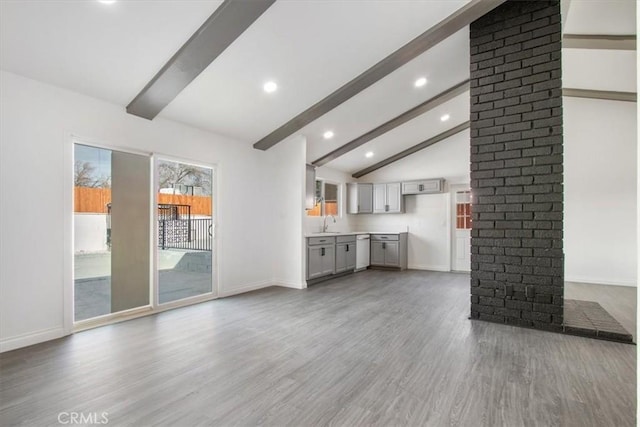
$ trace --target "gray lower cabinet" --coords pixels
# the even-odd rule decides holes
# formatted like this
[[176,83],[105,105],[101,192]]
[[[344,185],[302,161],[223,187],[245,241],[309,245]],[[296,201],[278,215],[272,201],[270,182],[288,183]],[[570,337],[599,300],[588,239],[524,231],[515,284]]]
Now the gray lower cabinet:
[[336,255],[335,272],[338,273],[355,270],[356,266],[356,235],[351,236],[341,236],[337,238],[336,249]]
[[388,267],[403,269],[407,269],[407,233],[400,233],[396,234],[375,234],[371,236],[371,251],[370,262],[371,266]]
[[330,243],[332,244],[309,245],[307,249],[307,280],[309,280],[333,274],[335,270],[335,243]]

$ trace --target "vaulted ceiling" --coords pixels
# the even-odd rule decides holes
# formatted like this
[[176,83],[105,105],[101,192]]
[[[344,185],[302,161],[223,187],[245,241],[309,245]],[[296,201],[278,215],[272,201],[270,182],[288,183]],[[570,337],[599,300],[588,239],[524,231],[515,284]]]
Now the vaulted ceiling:
[[[159,116],[228,136],[251,145],[256,142],[467,5],[468,1],[447,0],[343,1],[317,0],[285,1],[277,0],[160,112]],[[125,107],[221,4],[221,1],[147,1],[121,0],[111,4],[97,1],[1,1],[0,68],[69,89]],[[316,160],[469,78],[468,30],[463,28],[418,56],[297,131],[308,139],[308,163]],[[469,94],[465,91],[414,118],[329,161],[326,166],[354,173],[469,120]],[[564,87],[626,92],[636,92],[636,50],[568,48],[564,50]],[[570,0],[564,34],[589,35],[635,35],[635,0]],[[267,81],[277,82],[278,91],[266,94],[261,87]],[[426,76],[427,84],[418,88],[413,81]],[[333,139],[322,138],[328,129],[334,132]]]

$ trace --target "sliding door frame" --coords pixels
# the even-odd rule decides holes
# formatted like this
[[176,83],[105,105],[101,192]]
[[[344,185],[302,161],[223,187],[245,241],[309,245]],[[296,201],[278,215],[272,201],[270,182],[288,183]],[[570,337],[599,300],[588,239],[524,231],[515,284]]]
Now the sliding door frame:
[[[212,184],[212,205],[217,200],[218,188],[217,165],[204,163],[148,151],[138,150],[85,137],[69,132],[65,132],[64,142],[64,187],[63,198],[64,204],[63,245],[63,328],[66,335],[85,330],[159,313],[168,310],[215,299],[219,296],[219,269],[217,264],[219,245],[219,241],[216,237],[218,208],[212,211],[213,234],[212,239],[212,278],[212,292],[158,305],[157,253],[158,235],[158,225],[156,165],[158,159],[180,162],[211,169],[213,175]],[[74,278],[74,181],[73,172],[75,144],[139,155],[148,157],[150,164],[150,183],[149,194],[150,200],[149,223],[151,239],[150,246],[150,257],[149,304],[139,307],[76,322],[74,318],[75,311],[74,302],[75,285]]]
[[211,264],[212,268],[211,283],[211,291],[203,294],[164,303],[159,303],[159,282],[158,257],[159,231],[158,210],[154,208],[153,221],[153,245],[152,267],[153,265],[152,280],[153,284],[151,296],[151,305],[155,311],[162,311],[168,309],[184,306],[215,299],[219,296],[218,284],[219,282],[219,269],[217,263],[218,255],[217,222],[217,169],[216,165],[204,163],[173,156],[157,153],[152,154],[152,165],[153,181],[152,179],[153,195],[152,206],[158,206],[158,197],[159,177],[157,171],[157,166],[159,161],[166,161],[184,164],[209,169],[212,175],[211,201],[212,217],[212,238]]

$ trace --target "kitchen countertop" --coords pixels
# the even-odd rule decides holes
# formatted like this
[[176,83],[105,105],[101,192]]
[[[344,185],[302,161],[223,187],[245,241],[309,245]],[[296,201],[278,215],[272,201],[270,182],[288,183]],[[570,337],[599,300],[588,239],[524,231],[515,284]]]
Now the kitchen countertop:
[[306,238],[313,237],[327,237],[345,235],[360,235],[383,234],[397,234],[406,233],[406,231],[387,231],[381,232],[377,231],[373,232],[365,231],[354,231],[352,232],[328,232],[324,233],[320,232],[312,233],[306,233],[305,236]]

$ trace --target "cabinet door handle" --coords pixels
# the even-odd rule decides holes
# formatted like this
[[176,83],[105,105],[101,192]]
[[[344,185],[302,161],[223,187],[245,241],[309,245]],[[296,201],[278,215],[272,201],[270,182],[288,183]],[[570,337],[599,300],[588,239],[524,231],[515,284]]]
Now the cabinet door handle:
[[386,249],[386,242],[383,242],[382,244],[382,248],[385,249]]
[[349,252],[349,245],[346,245],[346,252]]
[[389,209],[389,205],[385,205],[385,211],[388,211]]
[[424,186],[425,185],[421,184],[419,186],[419,191],[424,191]]
[[325,256],[325,248],[321,248],[321,256]]

